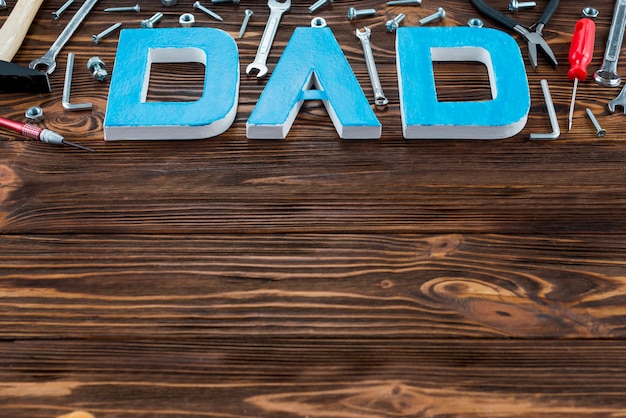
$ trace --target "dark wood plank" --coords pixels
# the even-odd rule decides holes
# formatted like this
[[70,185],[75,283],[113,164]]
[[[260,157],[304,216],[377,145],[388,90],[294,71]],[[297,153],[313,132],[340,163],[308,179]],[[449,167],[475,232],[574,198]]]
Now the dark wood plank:
[[357,417],[380,418],[396,416],[423,417],[465,417],[480,418],[488,416],[525,417],[618,417],[623,412],[626,383],[623,341],[546,341],[404,340],[397,341],[351,340],[282,339],[267,335],[253,339],[236,337],[191,341],[172,338],[158,341],[92,340],[21,341],[0,343],[0,415],[14,417],[49,418],[77,409],[89,411],[99,418],[156,416],[163,417]]
[[78,338],[193,338],[235,336],[335,337],[374,338],[423,337],[625,338],[623,264],[626,248],[624,236],[549,238],[499,236],[321,235],[304,234],[259,236],[191,236],[184,238],[165,236],[74,236],[4,237],[1,248],[0,271],[4,272],[0,285],[1,339],[35,339],[45,335]]

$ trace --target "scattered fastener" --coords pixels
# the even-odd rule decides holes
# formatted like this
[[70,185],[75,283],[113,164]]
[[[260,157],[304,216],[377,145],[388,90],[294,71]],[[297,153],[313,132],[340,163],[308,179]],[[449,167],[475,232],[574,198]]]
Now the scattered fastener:
[[67,64],[64,84],[62,98],[62,105],[64,109],[70,111],[87,110],[92,109],[92,103],[88,102],[85,103],[75,104],[70,103],[70,97],[71,85],[74,62],[74,54],[69,52],[67,59]]
[[230,3],[239,4],[240,2],[240,0],[211,0],[212,3]]
[[105,64],[98,56],[93,56],[88,60],[87,67],[92,73],[93,78],[99,81],[104,81],[108,74],[104,68]]
[[244,34],[250,19],[254,14],[252,10],[247,8],[244,12],[244,19],[241,26],[239,33],[239,38],[242,38]]
[[444,8],[438,7],[437,12],[420,20],[419,21],[419,25],[422,26],[431,23],[440,21],[444,19],[446,15]]
[[387,29],[389,32],[393,32],[399,27],[401,22],[405,19],[406,15],[401,13],[394,18],[387,21],[385,25]]
[[596,9],[592,7],[586,7],[582,9],[582,16],[586,18],[588,18],[594,20],[598,17],[599,13],[600,12]]
[[128,7],[118,7],[106,8],[105,7],[104,12],[137,12],[137,13],[141,11],[139,3],[134,6]]
[[34,106],[28,108],[25,113],[25,117],[32,123],[37,123],[44,119],[44,112],[42,108],[38,106]]
[[316,2],[308,8],[309,13],[313,13],[323,6],[334,3],[333,2],[333,0],[319,0]]
[[606,134],[606,130],[601,127],[595,116],[589,108],[586,108],[586,113],[594,126],[596,130],[596,136],[599,137],[604,137]]
[[377,13],[375,8],[371,8],[358,10],[354,7],[350,7],[348,10],[347,16],[350,21],[351,21],[359,17],[369,16],[373,16]]
[[484,22],[479,18],[476,17],[474,18],[469,19],[467,23],[469,27],[476,28],[481,28],[484,26]]
[[511,0],[509,4],[509,10],[511,14],[515,13],[520,10],[523,10],[532,8],[536,7],[536,2],[534,1],[521,2],[517,0]]
[[7,7],[6,0],[0,0],[0,9],[5,9]]
[[52,16],[54,20],[59,20],[59,19],[64,12],[69,8],[74,1],[75,0],[67,0],[59,9],[51,13]]
[[386,4],[390,6],[403,5],[416,5],[418,6],[422,4],[422,0],[394,0],[392,1],[388,1]]
[[177,4],[177,0],[162,0],[162,5],[168,7],[173,6]]
[[120,22],[118,22],[96,35],[92,35],[92,39],[95,44],[98,44],[101,39],[107,36],[120,27],[123,24]]
[[193,7],[205,13],[219,21],[223,21],[223,18],[216,13],[212,11],[204,6],[198,1],[193,2]]
[[195,22],[195,18],[193,14],[189,13],[184,13],[186,14],[182,14],[179,18],[179,24],[183,27],[187,28],[192,27]]
[[148,19],[146,19],[141,21],[141,26],[145,28],[153,28],[156,23],[161,20],[163,16],[163,12],[158,12]]

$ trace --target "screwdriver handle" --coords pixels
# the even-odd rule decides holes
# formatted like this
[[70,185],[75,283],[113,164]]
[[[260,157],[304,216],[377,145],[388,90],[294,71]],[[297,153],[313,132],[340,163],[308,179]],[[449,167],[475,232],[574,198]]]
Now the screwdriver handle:
[[587,67],[591,62],[593,54],[595,39],[595,22],[588,18],[581,18],[576,24],[570,47],[568,58],[570,64],[570,68],[567,75],[571,79],[584,80],[587,76]]

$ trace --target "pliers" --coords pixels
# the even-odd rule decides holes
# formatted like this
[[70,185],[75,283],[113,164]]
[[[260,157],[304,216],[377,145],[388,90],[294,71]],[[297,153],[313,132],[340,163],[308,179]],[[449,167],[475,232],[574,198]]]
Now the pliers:
[[550,63],[555,67],[559,64],[552,50],[543,37],[542,31],[557,9],[559,4],[559,0],[550,0],[536,23],[529,27],[534,27],[534,31],[523,26],[511,18],[490,6],[483,0],[470,0],[473,6],[482,14],[494,20],[508,29],[514,30],[523,36],[526,40],[528,44],[529,56],[529,61],[534,71],[537,67],[537,49],[540,48]]

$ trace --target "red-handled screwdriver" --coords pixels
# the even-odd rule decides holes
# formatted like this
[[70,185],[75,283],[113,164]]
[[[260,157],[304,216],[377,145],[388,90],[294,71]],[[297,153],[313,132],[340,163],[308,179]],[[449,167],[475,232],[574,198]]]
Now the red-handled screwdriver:
[[568,77],[574,81],[572,96],[570,106],[568,122],[568,128],[571,130],[576,93],[579,80],[584,81],[587,76],[587,68],[592,59],[595,39],[595,22],[588,18],[582,18],[576,24],[570,47],[568,58],[570,64],[570,68],[568,72]]

